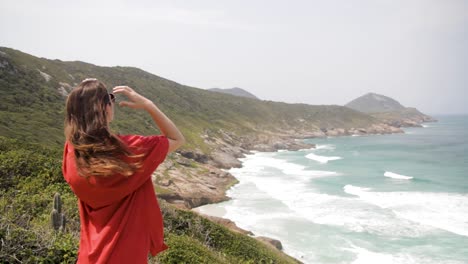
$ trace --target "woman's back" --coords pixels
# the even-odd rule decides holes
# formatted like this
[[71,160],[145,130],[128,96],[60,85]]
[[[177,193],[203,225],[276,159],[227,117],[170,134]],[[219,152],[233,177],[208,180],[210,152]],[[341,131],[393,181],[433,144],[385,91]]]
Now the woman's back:
[[[77,123],[68,126],[69,131],[79,131],[68,135],[65,143],[63,161],[63,173],[64,177],[79,200],[80,219],[81,223],[78,263],[146,263],[148,254],[155,255],[167,248],[163,240],[163,221],[151,179],[151,175],[171,150],[175,149],[173,142],[178,140],[161,135],[147,136],[131,135],[117,136],[108,131],[108,126],[102,129],[98,126],[89,132],[82,132],[90,125]],[[66,124],[75,122],[80,114],[69,111],[67,115]],[[113,104],[111,111],[107,101],[112,101],[109,95],[109,100],[105,101],[106,111],[110,111],[113,118]],[[97,136],[90,135],[95,132],[105,136],[101,142]],[[113,153],[120,148],[119,155],[105,155],[105,153]],[[67,110],[72,108],[67,100]],[[102,102],[97,102],[97,110]],[[115,146],[108,142],[116,142]]]

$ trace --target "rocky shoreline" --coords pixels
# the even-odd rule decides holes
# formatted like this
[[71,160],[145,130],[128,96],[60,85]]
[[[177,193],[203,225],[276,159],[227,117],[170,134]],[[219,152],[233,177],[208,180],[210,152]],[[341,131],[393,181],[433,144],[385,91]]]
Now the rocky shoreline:
[[205,137],[205,143],[214,150],[208,155],[198,150],[190,151],[182,150],[172,154],[158,169],[152,177],[159,197],[181,208],[189,209],[207,204],[216,203],[230,199],[224,194],[230,187],[238,182],[236,178],[224,170],[243,167],[239,158],[243,158],[247,154],[252,154],[252,151],[265,152],[274,152],[280,150],[287,150],[294,151],[313,148],[313,144],[305,144],[302,140],[308,138],[332,137],[339,136],[403,133],[402,129],[382,123],[378,125],[373,125],[367,128],[328,128],[310,132],[298,131],[284,131],[273,133],[266,133],[241,137],[230,132],[220,131],[219,137],[213,138]]
[[[153,175],[153,179],[158,197],[180,208],[189,210],[203,205],[222,202],[230,199],[225,192],[232,186],[238,183],[237,179],[226,170],[233,168],[241,168],[242,164],[239,158],[243,158],[247,154],[251,154],[255,151],[262,152],[274,152],[280,150],[289,150],[293,151],[314,148],[314,144],[303,143],[303,139],[314,138],[359,135],[368,135],[404,133],[403,129],[383,123],[365,128],[328,128],[310,132],[298,131],[284,131],[273,133],[264,133],[256,135],[240,137],[231,132],[220,131],[220,137],[213,138],[205,137],[205,143],[213,147],[214,151],[208,155],[199,150],[191,151],[182,150],[172,154],[158,169]],[[234,231],[253,236],[252,232],[237,227],[235,223],[230,220],[201,214],[201,215]],[[272,246],[281,251],[282,246],[280,241],[269,238],[254,237],[259,240]]]

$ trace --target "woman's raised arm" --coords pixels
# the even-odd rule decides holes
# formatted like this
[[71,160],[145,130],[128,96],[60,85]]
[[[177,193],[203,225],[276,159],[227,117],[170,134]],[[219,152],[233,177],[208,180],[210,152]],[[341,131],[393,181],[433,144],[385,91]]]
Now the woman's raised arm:
[[174,151],[180,147],[185,143],[185,138],[179,130],[171,120],[150,100],[141,95],[136,92],[131,88],[127,86],[117,86],[113,88],[113,93],[118,94],[122,94],[126,96],[130,101],[123,101],[119,103],[119,106],[124,107],[129,107],[135,109],[143,109],[147,111],[151,116],[156,124],[164,135],[169,139],[169,148],[168,152]]

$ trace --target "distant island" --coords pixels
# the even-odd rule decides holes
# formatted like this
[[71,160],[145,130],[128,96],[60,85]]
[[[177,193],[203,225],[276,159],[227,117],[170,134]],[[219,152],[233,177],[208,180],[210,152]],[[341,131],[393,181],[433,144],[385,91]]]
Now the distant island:
[[233,88],[222,89],[220,88],[212,88],[207,90],[211,91],[225,93],[237,96],[245,97],[249,98],[258,99],[260,99],[251,93],[241,88],[235,87]]
[[351,101],[344,106],[370,115],[381,120],[385,123],[397,127],[420,127],[422,122],[436,122],[434,118],[422,113],[415,108],[403,106],[396,100],[386,96],[374,93],[368,93]]

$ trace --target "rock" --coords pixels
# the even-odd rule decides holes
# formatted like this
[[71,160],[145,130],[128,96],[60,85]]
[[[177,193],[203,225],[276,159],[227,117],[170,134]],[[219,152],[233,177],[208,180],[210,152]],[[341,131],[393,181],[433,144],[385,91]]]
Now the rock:
[[322,128],[322,132],[327,136],[339,136],[348,135],[348,131],[342,128]]
[[282,243],[278,240],[266,237],[260,236],[259,237],[255,237],[256,239],[274,247],[279,250],[283,250]]
[[69,93],[73,90],[73,87],[67,83],[63,82],[59,82],[60,87],[56,89],[63,97],[67,97]]
[[226,195],[226,191],[229,187],[238,182],[230,173],[208,164],[197,163],[196,166],[172,166],[173,163],[180,159],[191,161],[179,155],[179,157],[171,157],[159,166],[152,177],[154,184],[162,188],[158,194],[158,197],[172,203],[176,203],[181,207],[188,209],[202,205],[221,202],[230,199]]
[[277,150],[273,147],[273,146],[265,144],[258,144],[251,146],[251,149],[256,151],[265,152],[273,152]]
[[241,228],[238,227],[234,222],[229,219],[227,219],[219,217],[211,216],[202,214],[197,212],[197,213],[206,218],[214,222],[224,226],[233,231],[236,232],[246,235],[254,235],[251,231],[245,230]]
[[242,167],[242,165],[240,161],[233,156],[227,153],[221,152],[214,152],[211,156],[213,165],[220,168],[227,169],[234,168],[232,167],[238,168]]
[[198,162],[207,164],[206,163],[208,162],[208,156],[204,154],[199,150],[192,151],[186,150],[180,150],[176,152],[180,153],[183,157],[190,159],[192,159]]
[[50,77],[50,75],[46,73],[41,71],[42,70],[37,69],[42,77],[44,78],[46,82],[49,82],[52,77],[51,75]]
[[168,179],[164,179],[160,181],[159,180],[159,185],[166,187],[172,184],[173,182],[172,180]]
[[192,165],[190,160],[181,156],[180,154],[177,158],[176,156],[176,161],[177,163],[186,167],[191,167]]
[[273,147],[274,148],[277,150],[283,149],[287,149],[287,145],[283,142],[278,142],[274,144]]
[[301,139],[311,138],[315,138],[324,137],[327,135],[321,130],[316,130],[318,131],[314,131],[305,133],[298,135],[297,134],[297,138],[303,138]]

